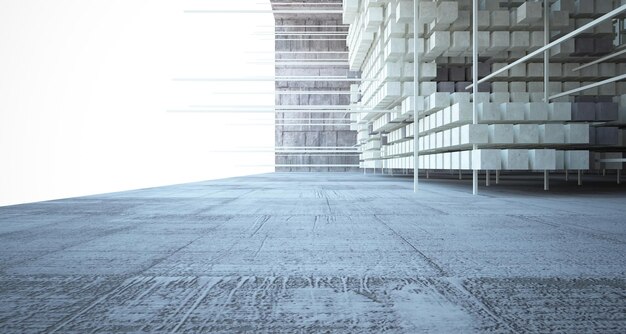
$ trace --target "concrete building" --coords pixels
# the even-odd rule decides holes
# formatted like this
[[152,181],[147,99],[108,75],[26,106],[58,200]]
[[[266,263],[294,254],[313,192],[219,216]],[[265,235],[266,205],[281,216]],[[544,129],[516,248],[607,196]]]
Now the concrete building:
[[[626,327],[626,189],[621,183],[625,148],[626,101],[625,0],[578,0],[514,1],[492,0],[429,1],[367,0],[270,0],[274,17],[276,105],[267,110],[276,117],[274,161],[277,172],[18,205],[0,207],[0,333],[550,333],[625,333]],[[237,8],[235,13],[265,13],[269,11]]]
[[[344,112],[337,112],[337,108],[346,107],[350,102],[350,83],[346,74],[348,70],[346,38],[347,26],[343,24],[341,14],[325,12],[318,14],[288,12],[302,8],[313,8],[321,10],[341,10],[341,1],[332,2],[315,0],[307,2],[303,7],[299,2],[281,1],[272,1],[272,8],[276,10],[276,77],[304,77],[308,80],[321,77],[334,77],[335,81],[321,80],[309,81],[276,81],[276,107],[288,109],[292,106],[308,106],[314,110],[295,110],[291,112],[277,112],[276,147],[283,149],[276,153],[276,171],[355,171],[359,168],[358,157],[354,151],[356,142],[356,132],[350,129],[350,115]],[[318,153],[301,152],[291,153],[294,147],[298,152],[305,148]]]

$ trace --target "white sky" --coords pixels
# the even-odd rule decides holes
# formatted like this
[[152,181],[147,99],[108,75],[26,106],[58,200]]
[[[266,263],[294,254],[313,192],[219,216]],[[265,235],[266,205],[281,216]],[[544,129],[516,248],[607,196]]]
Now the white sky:
[[[184,14],[185,9],[270,9],[269,4],[258,0],[219,1],[213,0],[184,1],[166,0],[0,0],[0,205],[28,202],[267,172],[273,171],[273,152],[229,154],[210,152],[216,150],[236,150],[242,147],[274,147],[274,126],[236,126],[236,122],[251,123],[248,118],[272,123],[274,114],[243,114],[171,113],[170,109],[187,109],[191,105],[274,105],[274,95],[224,95],[215,92],[257,91],[274,92],[274,82],[222,83],[175,82],[171,79],[185,77],[211,77],[274,76],[274,64],[249,63],[259,58],[273,59],[274,43],[270,36],[254,36],[259,30],[272,31],[273,14]],[[251,165],[267,165],[263,167],[243,167]]]

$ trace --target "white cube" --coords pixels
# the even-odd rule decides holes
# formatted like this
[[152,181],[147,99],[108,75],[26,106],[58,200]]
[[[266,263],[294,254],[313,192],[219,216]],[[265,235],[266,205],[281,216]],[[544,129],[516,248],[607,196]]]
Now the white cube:
[[472,169],[477,170],[501,170],[501,155],[500,150],[494,149],[480,149],[478,150],[472,150]]
[[527,24],[537,22],[542,18],[542,2],[533,2],[527,1],[517,8],[516,14],[517,12],[516,23],[519,24]]
[[502,150],[501,152],[502,168],[506,170],[529,170],[529,155],[528,150],[522,149],[508,149],[506,150]]
[[468,170],[472,168],[472,151],[461,151],[460,154],[460,158],[461,164],[460,169]]
[[462,123],[471,122],[473,118],[472,111],[472,104],[468,102],[462,103],[456,103],[450,107],[450,123]]
[[488,144],[488,125],[484,124],[469,124],[461,126],[460,132],[461,140],[460,145]]
[[589,124],[572,123],[565,125],[565,135],[566,143],[571,144],[589,144]]
[[553,149],[536,149],[534,150],[529,150],[530,169],[534,170],[556,170],[556,151]]
[[460,145],[460,127],[456,127],[451,129],[450,128],[451,138],[451,146],[456,146]]
[[428,39],[428,51],[432,53],[440,53],[444,51],[449,48],[451,43],[450,36],[450,32],[446,31],[435,31]]
[[[413,12],[414,14],[413,5],[414,1],[408,0],[403,1],[399,1],[397,4],[395,13],[396,19],[396,23],[402,23],[404,24],[413,22]],[[424,12],[425,15],[420,15],[420,19],[425,16],[429,13],[432,13],[432,19],[434,19],[436,6],[435,4],[428,4],[422,6],[425,2],[420,3],[420,10]]]
[[571,121],[571,103],[559,102],[549,103],[549,114],[548,119],[552,121]]
[[539,143],[539,126],[536,124],[518,124],[514,126],[514,142],[517,144],[535,144]]
[[489,134],[488,139],[490,144],[510,144],[514,143],[514,125],[510,124],[493,124],[489,126]]
[[491,19],[491,25],[492,29],[496,29],[503,30],[508,29],[510,25],[510,18],[509,11],[507,10],[492,10],[490,11]]
[[548,104],[539,102],[531,102],[526,104],[525,113],[525,119],[529,121],[537,121],[548,120]]
[[565,143],[565,129],[563,124],[544,124],[539,126],[539,135],[540,143],[545,144],[561,144]]
[[477,106],[477,110],[478,118],[479,122],[485,122],[500,121],[500,108],[498,103],[481,103]]
[[565,151],[565,168],[572,170],[585,170],[589,169],[590,160],[589,151]]
[[[421,24],[428,24],[432,22],[436,19],[437,15],[437,2],[431,2],[421,1],[419,4],[419,19]],[[396,9],[396,17],[398,17],[400,11],[406,13],[407,18],[405,23],[413,23],[413,0],[407,1],[400,1]],[[405,21],[404,17],[402,20]]]
[[471,40],[469,31],[454,31],[451,36],[452,40],[451,45],[449,49],[451,51],[465,51],[471,48],[470,42]]
[[529,32],[525,31],[513,31],[515,32],[511,32],[511,38],[510,36],[511,46],[508,50],[515,51],[522,51],[527,50],[530,46],[530,36]]
[[437,10],[437,16],[436,21],[438,25],[449,25],[455,21],[458,17],[459,10],[458,6],[458,2],[454,1],[440,1]]
[[524,103],[516,102],[511,102],[505,103],[500,104],[500,112],[502,120],[513,121],[523,121],[525,118],[525,107],[526,107]]
[[450,152],[451,168],[452,169],[460,169],[461,167],[460,156],[460,152],[456,151],[457,152]]

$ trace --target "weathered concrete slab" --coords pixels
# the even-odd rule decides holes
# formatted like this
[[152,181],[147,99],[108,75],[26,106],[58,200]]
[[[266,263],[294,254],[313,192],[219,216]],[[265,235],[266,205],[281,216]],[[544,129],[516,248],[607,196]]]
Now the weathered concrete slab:
[[0,208],[0,333],[165,332],[314,332],[395,333],[512,332],[623,333],[626,329],[626,209],[626,191],[610,178],[595,177],[596,184],[581,188],[554,178],[551,192],[543,192],[540,179],[518,183],[514,177],[502,176],[505,186],[481,187],[481,196],[471,196],[468,180],[422,180],[420,193],[413,194],[411,179],[346,173],[277,173]]

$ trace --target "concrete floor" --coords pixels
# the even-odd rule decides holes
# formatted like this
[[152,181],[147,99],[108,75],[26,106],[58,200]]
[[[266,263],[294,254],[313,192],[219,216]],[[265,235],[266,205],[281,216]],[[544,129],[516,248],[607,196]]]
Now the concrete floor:
[[626,333],[626,187],[614,185],[614,179],[578,189],[574,183],[553,182],[551,192],[543,192],[540,180],[519,184],[513,179],[503,180],[503,185],[481,188],[481,196],[473,197],[468,181],[430,180],[422,182],[420,194],[413,194],[411,179],[357,174],[269,174],[0,208],[0,333],[235,332],[310,332],[471,333],[581,332]]

